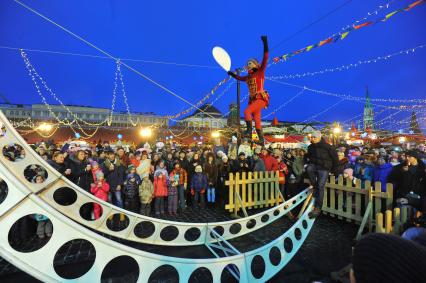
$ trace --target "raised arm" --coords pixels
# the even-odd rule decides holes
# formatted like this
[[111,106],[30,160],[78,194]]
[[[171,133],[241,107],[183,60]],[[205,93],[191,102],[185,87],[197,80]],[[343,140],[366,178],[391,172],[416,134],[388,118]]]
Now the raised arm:
[[269,51],[267,39],[267,36],[261,36],[261,37],[263,44],[264,48],[264,52],[262,61],[261,65],[260,70],[264,71],[265,70],[268,59],[269,53],[268,53]]

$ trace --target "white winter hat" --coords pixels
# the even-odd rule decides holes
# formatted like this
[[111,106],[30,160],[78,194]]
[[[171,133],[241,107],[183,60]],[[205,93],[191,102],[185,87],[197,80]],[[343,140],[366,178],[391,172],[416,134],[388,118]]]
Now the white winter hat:
[[195,168],[195,172],[200,173],[202,172],[202,168],[201,165],[197,165]]

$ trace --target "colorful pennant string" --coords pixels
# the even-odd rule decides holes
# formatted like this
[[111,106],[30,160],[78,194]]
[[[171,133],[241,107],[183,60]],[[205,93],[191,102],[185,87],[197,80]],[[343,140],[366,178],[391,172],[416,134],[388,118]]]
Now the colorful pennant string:
[[368,21],[359,24],[353,25],[340,33],[327,38],[315,44],[313,44],[290,53],[279,56],[272,59],[273,63],[285,62],[290,58],[301,53],[308,52],[315,48],[321,47],[331,43],[335,43],[344,39],[348,36],[351,32],[359,30],[365,27],[374,25],[378,23],[385,22],[398,13],[407,12],[416,7],[426,2],[426,0],[418,0],[401,9],[391,12],[387,14],[383,17],[377,19],[373,21]]

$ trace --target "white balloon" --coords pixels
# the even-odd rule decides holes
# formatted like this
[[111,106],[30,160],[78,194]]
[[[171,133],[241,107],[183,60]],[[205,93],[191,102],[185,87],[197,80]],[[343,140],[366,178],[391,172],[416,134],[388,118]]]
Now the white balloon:
[[230,71],[231,67],[231,59],[228,53],[222,48],[218,46],[217,46],[213,48],[212,52],[213,56],[218,64],[226,71]]

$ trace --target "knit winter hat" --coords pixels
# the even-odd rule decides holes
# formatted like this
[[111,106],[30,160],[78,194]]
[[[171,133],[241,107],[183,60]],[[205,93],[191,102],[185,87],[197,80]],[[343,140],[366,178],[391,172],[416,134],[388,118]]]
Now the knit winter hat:
[[201,165],[197,165],[195,168],[195,172],[200,173],[202,172],[202,168]]
[[388,234],[376,234],[368,234],[358,242],[353,251],[352,261],[355,279],[357,283],[395,282],[407,282],[405,283],[425,282],[426,274],[426,248],[397,236]]
[[352,168],[348,168],[346,169],[342,172],[348,174],[349,177],[352,177],[353,175],[353,169]]
[[98,179],[102,177],[104,177],[104,173],[100,170],[98,171],[97,171],[95,175],[96,177],[96,179]]

